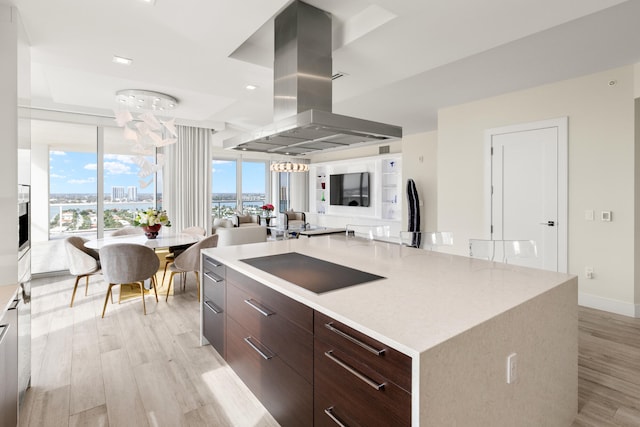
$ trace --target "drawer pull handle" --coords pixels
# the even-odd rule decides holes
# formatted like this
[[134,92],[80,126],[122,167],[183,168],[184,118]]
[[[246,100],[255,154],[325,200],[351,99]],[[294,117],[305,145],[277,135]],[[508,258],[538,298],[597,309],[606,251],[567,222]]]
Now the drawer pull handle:
[[246,299],[243,301],[261,314],[266,317],[268,317],[274,314],[276,313],[267,309],[260,305],[256,302],[251,299]]
[[341,427],[348,427],[345,423],[340,420],[335,414],[333,410],[333,406],[328,408],[324,409],[324,413],[328,416],[329,416],[332,421],[337,425]]
[[209,258],[205,261],[210,264],[211,264],[215,267],[220,267],[224,265],[216,261],[210,258]]
[[20,300],[16,299],[14,301],[13,299],[11,306],[7,309],[9,310],[13,310],[17,309],[18,303],[19,305],[19,301]]
[[205,272],[205,276],[210,279],[217,283],[224,281],[224,279],[213,274],[209,272]]
[[325,323],[325,327],[331,331],[344,338],[366,350],[376,355],[376,356],[380,356],[385,353],[385,349],[379,350],[350,335],[334,327],[332,323]]
[[2,330],[0,333],[0,343],[1,345],[10,327],[9,323],[4,325],[0,325],[0,328],[2,328]]
[[379,391],[384,388],[385,383],[380,384],[374,381],[368,377],[359,372],[354,368],[350,366],[333,355],[333,350],[328,350],[330,351],[324,352],[325,356],[364,382],[376,390]]
[[217,307],[216,305],[211,302],[207,300],[204,303],[208,308],[216,314],[222,314],[222,310]]
[[243,339],[248,345],[254,349],[260,356],[266,360],[273,358],[273,355],[268,355],[257,347],[251,340],[251,337],[247,337]]

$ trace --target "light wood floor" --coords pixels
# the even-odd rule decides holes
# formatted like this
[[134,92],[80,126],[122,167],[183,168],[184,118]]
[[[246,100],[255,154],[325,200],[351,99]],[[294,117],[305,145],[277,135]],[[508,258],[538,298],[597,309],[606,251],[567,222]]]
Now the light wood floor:
[[32,284],[32,387],[28,390],[20,415],[20,426],[151,426],[277,426],[277,424],[211,347],[199,345],[199,311],[194,275],[188,277],[186,292],[178,291],[165,302],[163,294],[158,304],[152,296],[146,296],[147,316],[142,314],[142,300],[138,298],[119,304],[109,304],[104,319],[100,317],[107,286],[99,276],[90,280],[88,298],[79,288],[73,308],[68,307],[74,279],[68,276],[34,280]]
[[627,317],[591,309],[580,308],[579,313],[579,413],[572,426],[640,426],[640,319]]
[[[199,308],[196,297],[194,278],[190,275],[186,293],[179,291],[166,303],[147,296],[147,316],[143,316],[140,299],[109,305],[104,319],[100,318],[106,287],[100,277],[91,279],[88,298],[79,290],[74,308],[68,308],[73,278],[59,277],[34,280],[33,285],[32,313],[33,319],[32,388],[28,391],[21,411],[20,426],[172,426],[278,426],[210,346],[199,347]],[[579,317],[579,412],[573,426],[640,426],[640,320],[580,307]]]

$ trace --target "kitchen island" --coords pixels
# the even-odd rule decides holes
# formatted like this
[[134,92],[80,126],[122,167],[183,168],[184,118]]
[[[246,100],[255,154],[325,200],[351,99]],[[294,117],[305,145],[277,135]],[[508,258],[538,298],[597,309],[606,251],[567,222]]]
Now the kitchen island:
[[[356,360],[348,353],[336,359],[339,350],[317,351],[328,340],[318,341],[319,334],[326,330],[317,319],[331,319],[323,324],[331,330],[333,322],[357,335],[389,347],[384,356],[390,359],[396,352],[409,360],[409,377],[405,383],[400,374],[382,372],[379,389],[388,390],[393,386],[408,393],[410,424],[414,426],[469,425],[539,425],[570,426],[577,411],[577,277],[568,275],[399,246],[391,243],[375,242],[332,235],[310,239],[299,239],[208,249],[203,251],[203,258],[216,265],[216,280],[228,288],[214,311],[226,316],[218,349],[236,371],[241,371],[242,365],[236,365],[231,329],[246,335],[245,341],[267,360],[283,357],[283,365],[291,366],[311,385],[313,398],[318,399],[318,384],[327,382],[317,371],[319,361],[338,359],[336,369],[348,378],[350,372],[375,380],[378,374],[374,369],[366,376],[371,364],[361,363],[362,368],[349,371],[347,361]],[[225,303],[232,303],[232,294],[244,292],[245,283],[249,293],[272,292],[291,301],[296,311],[303,308],[312,312],[310,329],[313,340],[300,346],[300,352],[316,351],[315,362],[316,370],[311,379],[304,369],[289,361],[284,351],[272,351],[252,336],[232,316],[233,303],[224,315]],[[289,253],[302,255],[382,277],[364,283],[318,294],[253,266],[243,260]],[[202,276],[203,328],[207,323],[207,269],[204,261]],[[262,308],[263,316],[275,314],[259,304],[266,302],[246,297],[244,303]],[[306,321],[291,316],[296,334]],[[327,419],[341,418],[325,408]],[[260,384],[248,384],[252,390],[261,390]],[[321,415],[312,417],[317,426]],[[239,372],[246,384],[246,374]],[[272,402],[265,405],[271,412]],[[293,262],[290,269],[299,268]]]

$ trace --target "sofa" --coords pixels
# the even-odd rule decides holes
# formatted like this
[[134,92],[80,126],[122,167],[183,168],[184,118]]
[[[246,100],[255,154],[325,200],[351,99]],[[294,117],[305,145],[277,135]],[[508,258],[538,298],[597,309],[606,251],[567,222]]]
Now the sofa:
[[299,228],[303,227],[306,223],[306,216],[304,212],[289,211],[285,211],[279,215],[279,223],[282,227],[286,229],[293,228]]
[[217,247],[263,242],[267,241],[267,231],[266,227],[256,226],[244,226],[234,227],[232,220],[228,219],[215,218],[213,225],[212,234],[217,234],[219,235]]
[[246,215],[234,214],[231,218],[234,227],[260,226],[260,219],[259,215]]

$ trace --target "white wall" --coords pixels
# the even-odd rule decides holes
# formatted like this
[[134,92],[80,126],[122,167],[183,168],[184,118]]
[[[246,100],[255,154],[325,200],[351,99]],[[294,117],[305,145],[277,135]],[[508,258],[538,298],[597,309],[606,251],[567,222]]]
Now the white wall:
[[[444,109],[439,112],[438,129],[438,228],[454,231],[456,253],[467,254],[467,239],[483,235],[483,224],[485,184],[482,179],[484,170],[483,135],[485,129],[567,116],[569,120],[569,271],[580,276],[579,282],[581,303],[629,315],[635,313],[634,224],[636,191],[634,187],[635,159],[634,134],[634,78],[638,67],[627,66],[608,71]],[[585,221],[586,209],[594,209],[599,217],[600,211],[609,210],[613,212],[613,222]],[[594,267],[595,277],[592,281],[584,278],[584,266]]]
[[[415,181],[420,202],[421,230],[426,231],[438,231],[437,210],[437,145],[438,139],[436,131],[405,136],[402,141],[402,158],[403,182],[405,186],[409,178]],[[403,191],[403,203],[403,229],[407,230],[406,191]]]

